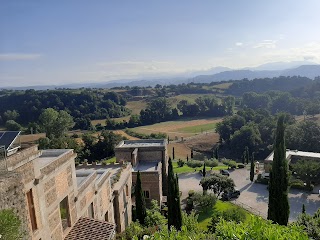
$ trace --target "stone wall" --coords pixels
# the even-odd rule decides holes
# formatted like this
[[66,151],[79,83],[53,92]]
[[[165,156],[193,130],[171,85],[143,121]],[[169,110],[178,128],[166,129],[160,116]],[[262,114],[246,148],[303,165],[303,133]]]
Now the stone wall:
[[155,150],[139,149],[138,154],[138,161],[150,162],[159,161],[161,162],[163,158],[164,155],[163,150]]
[[21,181],[21,177],[17,173],[9,172],[0,172],[0,210],[7,209],[13,209],[16,215],[18,216],[22,223],[21,227],[21,231],[25,233],[25,239],[31,239],[29,235],[28,236],[29,231],[28,224],[27,226],[28,220],[28,213],[26,207],[26,202],[24,193],[23,189],[23,185]]
[[[150,195],[150,199],[146,199],[146,201],[150,203],[152,199],[157,200],[159,204],[161,203],[162,199],[162,184],[161,169],[160,171],[144,172],[140,172],[141,176],[141,183],[143,191],[149,191]],[[135,185],[137,177],[137,172],[133,172],[132,175],[132,183]]]

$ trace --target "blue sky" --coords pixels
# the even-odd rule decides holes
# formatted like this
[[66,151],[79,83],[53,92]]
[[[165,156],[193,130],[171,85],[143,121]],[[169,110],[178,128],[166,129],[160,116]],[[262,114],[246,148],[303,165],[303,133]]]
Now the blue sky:
[[250,0],[233,1],[229,0],[219,1],[209,0],[196,1],[184,0],[179,1],[123,0],[105,1],[59,0],[55,1],[43,0],[2,0],[0,6],[0,86],[12,86],[58,84],[82,82],[95,82],[131,78],[162,77],[197,70],[203,70],[218,66],[237,68],[256,66],[268,62],[306,60],[320,63],[320,17],[319,13],[320,1],[316,0],[301,1],[281,0],[258,1]]

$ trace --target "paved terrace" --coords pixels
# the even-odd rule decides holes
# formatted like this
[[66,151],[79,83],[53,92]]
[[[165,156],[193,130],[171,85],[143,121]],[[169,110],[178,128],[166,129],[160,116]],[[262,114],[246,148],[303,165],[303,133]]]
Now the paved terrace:
[[167,140],[163,139],[162,140],[152,139],[147,139],[145,140],[125,140],[119,143],[116,147],[117,148],[133,148],[150,147],[164,147],[166,144]]
[[157,171],[159,162],[140,162],[134,167],[133,167],[132,171],[135,172],[139,171],[142,172],[146,172]]

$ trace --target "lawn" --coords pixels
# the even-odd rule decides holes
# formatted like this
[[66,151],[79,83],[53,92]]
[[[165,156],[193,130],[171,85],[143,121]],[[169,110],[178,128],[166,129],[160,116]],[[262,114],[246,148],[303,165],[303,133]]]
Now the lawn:
[[[173,167],[174,173],[180,174],[183,173],[196,172],[203,169],[203,167],[196,168],[192,168],[188,166],[185,164],[184,166],[180,167],[178,167],[178,165],[177,161],[173,161]],[[220,165],[216,167],[213,167],[212,170],[217,170],[224,169],[228,169],[228,167],[224,165]],[[209,171],[212,169],[210,168],[212,167],[206,167],[206,170]]]
[[213,131],[215,129],[216,125],[215,121],[214,123],[210,123],[201,125],[186,127],[178,129],[177,130],[178,132],[193,133],[202,133],[206,131]]
[[212,215],[214,211],[218,211],[222,212],[228,209],[237,209],[242,210],[245,212],[246,216],[246,220],[247,220],[251,217],[251,213],[250,213],[246,210],[238,206],[233,204],[230,202],[226,202],[219,200],[218,200],[214,207],[211,209],[199,213],[198,219],[199,227],[204,230],[207,230],[207,226],[209,223]]

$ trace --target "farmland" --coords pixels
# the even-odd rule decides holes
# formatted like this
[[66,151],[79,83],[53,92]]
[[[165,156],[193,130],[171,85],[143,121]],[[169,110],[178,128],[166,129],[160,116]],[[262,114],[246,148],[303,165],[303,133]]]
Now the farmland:
[[188,118],[190,119],[186,119],[175,121],[171,121],[153,124],[154,125],[143,126],[130,129],[136,132],[145,134],[158,133],[166,133],[170,139],[177,139],[183,137],[183,138],[193,136],[197,134],[202,133],[206,131],[214,131],[215,124],[221,121],[221,118],[216,118],[196,119],[192,119]]

